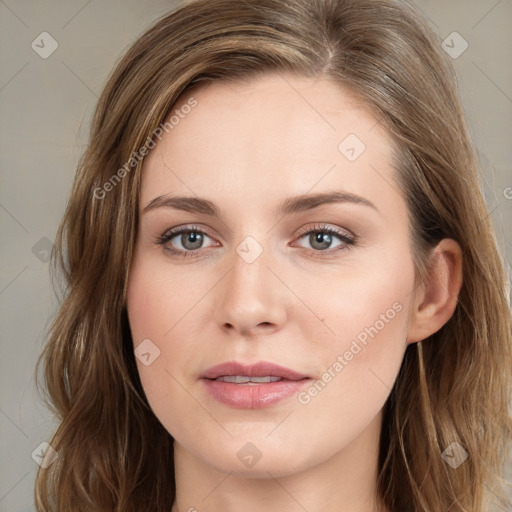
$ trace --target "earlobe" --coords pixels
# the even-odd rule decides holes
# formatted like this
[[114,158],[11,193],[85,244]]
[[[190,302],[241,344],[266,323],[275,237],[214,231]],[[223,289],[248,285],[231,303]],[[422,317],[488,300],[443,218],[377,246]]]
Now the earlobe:
[[407,339],[407,343],[422,341],[439,330],[451,317],[455,310],[459,293],[462,285],[462,252],[458,243],[451,239],[443,239],[434,249],[430,257],[428,276],[418,289],[413,304]]

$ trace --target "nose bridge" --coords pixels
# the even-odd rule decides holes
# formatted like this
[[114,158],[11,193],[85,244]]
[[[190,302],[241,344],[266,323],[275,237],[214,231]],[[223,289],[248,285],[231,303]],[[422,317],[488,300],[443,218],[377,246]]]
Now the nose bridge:
[[267,267],[272,265],[272,258],[268,248],[268,243],[264,248],[263,241],[260,243],[254,236],[250,235],[242,240],[234,249],[232,260],[233,267],[231,272],[230,281],[231,295],[240,302],[239,305],[248,304],[248,299],[253,301],[254,304],[269,300],[268,291],[269,279],[272,274]]
[[232,263],[231,270],[226,277],[226,281],[224,287],[223,300],[218,302],[217,319],[220,324],[224,325],[229,324],[238,330],[247,332],[261,324],[269,324],[280,325],[284,319],[286,307],[282,287],[269,267],[273,268],[275,259],[272,255],[268,243],[264,245],[253,236],[246,236],[234,249],[231,259]]

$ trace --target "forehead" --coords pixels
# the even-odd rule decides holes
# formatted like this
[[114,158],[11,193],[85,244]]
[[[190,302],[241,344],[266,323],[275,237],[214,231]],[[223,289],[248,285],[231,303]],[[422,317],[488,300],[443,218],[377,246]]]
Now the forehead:
[[203,134],[208,133],[208,137],[213,141],[217,133],[221,137],[228,131],[240,133],[236,142],[249,141],[241,135],[251,135],[254,140],[269,142],[273,140],[283,144],[288,141],[306,142],[308,147],[319,142],[323,151],[329,146],[338,149],[337,141],[344,133],[350,131],[364,139],[365,133],[377,128],[371,138],[372,146],[385,151],[391,142],[385,131],[378,126],[378,119],[370,112],[370,108],[359,99],[352,92],[331,80],[306,78],[301,76],[278,74],[263,74],[246,81],[215,82],[183,94],[175,105],[173,111],[180,110],[193,96],[199,104],[194,110],[194,116],[188,116],[188,120],[183,120],[182,126],[192,127],[194,132]]
[[[252,203],[277,201],[285,196],[303,194],[314,188],[316,192],[341,188],[357,194],[364,194],[396,202],[397,187],[394,183],[391,162],[393,140],[365,105],[345,89],[331,81],[277,74],[260,76],[248,82],[217,82],[184,93],[174,106],[170,115],[180,120],[146,157],[143,168],[141,199],[142,206],[157,195],[172,193],[207,197],[216,202],[239,196]],[[197,102],[193,109],[184,108],[192,99]]]

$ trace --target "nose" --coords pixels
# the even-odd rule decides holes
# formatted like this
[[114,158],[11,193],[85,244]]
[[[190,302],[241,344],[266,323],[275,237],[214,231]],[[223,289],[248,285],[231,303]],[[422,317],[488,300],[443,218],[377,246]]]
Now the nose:
[[239,254],[235,249],[231,257],[232,265],[230,270],[222,281],[222,285],[219,289],[216,299],[215,319],[221,329],[227,332],[235,333],[239,336],[249,337],[262,333],[268,334],[280,330],[285,323],[289,310],[288,303],[293,295],[286,287],[282,280],[277,277],[280,273],[274,260],[266,249],[253,261],[245,256],[242,249]]

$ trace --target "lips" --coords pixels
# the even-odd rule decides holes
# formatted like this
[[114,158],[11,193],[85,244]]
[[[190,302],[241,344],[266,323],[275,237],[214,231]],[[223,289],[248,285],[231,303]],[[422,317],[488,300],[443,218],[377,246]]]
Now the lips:
[[312,378],[285,367],[269,362],[260,362],[250,365],[239,363],[235,361],[230,361],[213,367],[204,372],[201,376],[210,395],[220,402],[231,407],[242,409],[258,409],[272,405],[299,392]]

